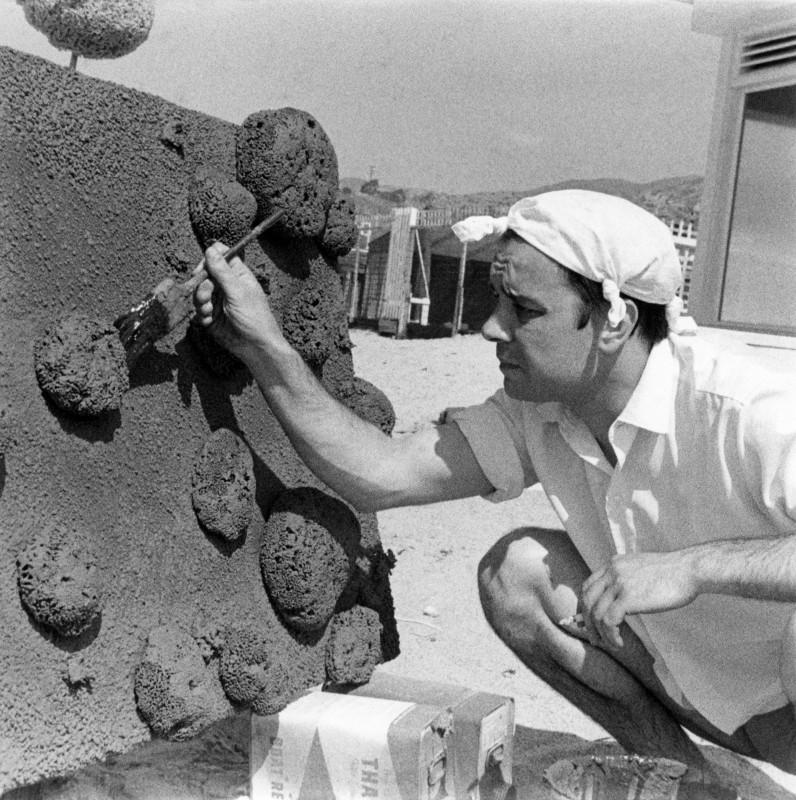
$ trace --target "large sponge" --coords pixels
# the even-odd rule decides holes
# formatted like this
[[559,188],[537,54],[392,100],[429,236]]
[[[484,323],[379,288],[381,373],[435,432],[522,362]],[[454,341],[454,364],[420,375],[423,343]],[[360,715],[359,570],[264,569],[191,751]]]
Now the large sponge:
[[286,623],[297,630],[316,630],[324,627],[332,616],[339,598],[350,582],[360,542],[360,530],[358,520],[350,508],[340,501],[312,487],[302,487],[281,492],[275,500],[266,524],[260,554],[260,562],[265,586],[274,605]]
[[134,688],[138,709],[155,734],[166,739],[178,741],[189,739],[211,724],[227,716],[231,710],[222,689],[215,662],[206,665],[198,645],[190,635],[174,624],[160,626],[150,632],[142,659],[135,671]]
[[47,329],[34,346],[34,363],[36,375],[41,388],[59,408],[78,416],[95,416],[120,408],[122,395],[129,387],[129,377],[125,350],[119,338],[118,331],[111,325],[91,320],[77,312],[66,316]]
[[116,58],[130,53],[147,39],[154,20],[154,0],[16,0],[23,6],[26,18],[31,25],[46,35],[52,45],[59,49],[68,50],[88,58]]
[[17,581],[21,601],[35,621],[65,637],[78,637],[99,620],[101,609],[101,586],[95,553],[87,536],[59,525],[43,531],[17,558]]
[[274,228],[294,238],[317,237],[325,228],[327,215],[338,190],[338,166],[334,148],[318,121],[306,112],[290,107],[256,112],[248,116],[237,132],[236,143],[237,179],[257,200],[259,217],[265,218],[280,210],[284,216]]

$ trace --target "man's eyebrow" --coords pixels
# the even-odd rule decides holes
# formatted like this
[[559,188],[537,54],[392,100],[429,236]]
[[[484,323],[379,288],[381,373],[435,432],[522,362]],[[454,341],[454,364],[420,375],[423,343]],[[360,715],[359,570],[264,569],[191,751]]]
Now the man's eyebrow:
[[504,293],[515,302],[521,302],[527,305],[532,306],[539,310],[546,310],[546,307],[539,301],[532,297],[525,296],[506,286],[505,281],[501,281],[501,288]]

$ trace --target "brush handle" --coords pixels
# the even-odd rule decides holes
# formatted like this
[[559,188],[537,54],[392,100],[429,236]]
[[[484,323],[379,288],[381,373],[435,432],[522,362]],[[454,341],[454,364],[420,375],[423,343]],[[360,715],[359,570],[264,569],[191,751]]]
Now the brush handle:
[[[179,284],[170,278],[164,280],[150,293],[165,317],[161,319],[160,330],[154,337],[158,338],[174,328],[193,312],[193,292],[198,285],[208,277],[204,257],[195,268],[191,278]],[[278,211],[262,221],[236,243],[224,254],[224,258],[228,261],[240,252],[245,246],[279,221],[283,215],[283,211]]]
[[[224,255],[225,260],[229,260],[237,255],[252,241],[257,238],[266,230],[270,228],[274,225],[284,216],[284,212],[279,210],[263,220],[233,245],[229,249]],[[206,262],[204,258],[198,264],[194,269],[191,278],[181,285],[191,291],[208,276],[205,266]]]
[[[193,291],[208,275],[205,266],[205,259],[201,260],[187,281],[178,284],[173,278],[163,279],[144,300],[114,322],[126,351],[127,363],[130,368],[152,343],[164,336],[193,312]],[[284,212],[278,211],[263,220],[237,242],[223,256],[228,261],[242,251],[245,246],[275,224],[284,216]]]

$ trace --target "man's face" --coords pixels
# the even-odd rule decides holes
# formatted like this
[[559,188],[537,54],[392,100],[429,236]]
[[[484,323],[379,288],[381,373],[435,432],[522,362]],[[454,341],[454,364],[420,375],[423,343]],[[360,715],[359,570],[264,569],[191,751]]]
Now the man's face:
[[596,339],[599,332],[591,322],[581,329],[577,327],[582,307],[579,296],[567,282],[564,270],[550,258],[519,238],[510,236],[501,239],[490,271],[490,283],[496,298],[496,307],[482,329],[484,337],[496,343],[505,390],[510,397],[538,402],[558,401],[574,406],[595,391]]

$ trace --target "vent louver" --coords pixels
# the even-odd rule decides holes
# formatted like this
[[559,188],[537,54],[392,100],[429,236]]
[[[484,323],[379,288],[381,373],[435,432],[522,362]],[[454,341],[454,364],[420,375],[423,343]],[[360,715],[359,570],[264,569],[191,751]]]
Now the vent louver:
[[749,38],[744,44],[741,51],[739,70],[743,74],[766,68],[778,67],[783,65],[796,63],[796,30],[790,30],[773,36]]

